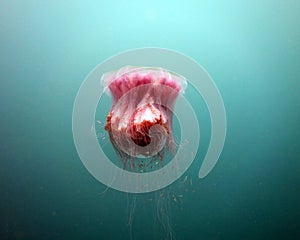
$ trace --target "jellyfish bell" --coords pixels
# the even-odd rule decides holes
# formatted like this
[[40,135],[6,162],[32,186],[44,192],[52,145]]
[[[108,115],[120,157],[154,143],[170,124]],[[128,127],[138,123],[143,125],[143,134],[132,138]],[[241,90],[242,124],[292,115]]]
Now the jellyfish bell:
[[158,156],[166,146],[170,151],[174,146],[174,140],[172,130],[172,126],[173,108],[178,94],[183,93],[186,87],[187,83],[184,77],[161,68],[147,67],[137,67],[127,66],[118,70],[104,74],[101,79],[101,83],[108,89],[112,97],[112,104],[111,109],[107,116],[105,128],[109,134],[110,140],[116,151],[123,157],[137,157],[142,158]]

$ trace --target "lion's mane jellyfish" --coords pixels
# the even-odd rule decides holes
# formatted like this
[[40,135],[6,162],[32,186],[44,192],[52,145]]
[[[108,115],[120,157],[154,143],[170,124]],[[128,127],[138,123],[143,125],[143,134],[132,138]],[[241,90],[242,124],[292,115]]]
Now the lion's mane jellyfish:
[[[162,153],[165,147],[172,152],[174,145],[174,140],[172,130],[172,125],[173,109],[175,101],[179,93],[183,92],[186,86],[186,80],[181,76],[161,68],[143,67],[136,67],[126,66],[117,71],[107,73],[103,75],[101,80],[106,88],[107,86],[112,97],[112,106],[106,120],[105,130],[109,133],[110,140],[116,151],[121,157],[125,166],[128,159],[153,157],[158,156],[162,159]],[[131,166],[135,164],[131,162]]]

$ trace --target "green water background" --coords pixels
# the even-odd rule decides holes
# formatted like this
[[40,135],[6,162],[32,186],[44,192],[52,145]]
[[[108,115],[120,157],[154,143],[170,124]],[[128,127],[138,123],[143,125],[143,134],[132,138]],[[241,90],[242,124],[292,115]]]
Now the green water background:
[[[218,164],[207,178],[198,181],[197,174],[208,140],[204,140],[195,163],[188,173],[188,181],[182,186],[183,179],[175,183],[169,191],[182,196],[183,201],[175,202],[172,196],[169,200],[169,213],[177,239],[300,239],[300,33],[300,1],[294,1],[120,1],[0,1],[0,133],[1,138],[0,151],[0,239],[129,239],[127,222],[130,210],[130,196],[113,190],[108,190],[103,194],[105,187],[91,176],[81,163],[73,142],[71,125],[73,104],[77,92],[86,75],[100,62],[121,51],[142,47],[162,47],[176,50],[193,58],[209,72],[221,92],[226,109],[228,122],[226,143]],[[133,239],[162,239],[165,233],[155,217],[155,196],[146,195],[138,198],[132,227]],[[196,105],[200,98],[193,98],[189,100]],[[205,120],[201,129],[205,132]]]

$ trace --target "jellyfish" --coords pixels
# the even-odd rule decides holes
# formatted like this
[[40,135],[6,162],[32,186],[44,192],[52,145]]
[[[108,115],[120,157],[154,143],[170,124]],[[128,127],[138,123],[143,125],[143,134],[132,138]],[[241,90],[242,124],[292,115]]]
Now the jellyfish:
[[[145,169],[149,165],[144,159],[155,159],[163,160],[167,151],[175,154],[176,143],[174,139],[174,134],[172,126],[173,122],[173,113],[177,97],[186,89],[187,83],[185,78],[175,73],[162,68],[125,66],[118,70],[106,73],[102,77],[101,82],[108,91],[112,98],[112,104],[106,118],[105,129],[108,133],[110,141],[123,162],[123,168],[132,171],[135,167]],[[154,194],[155,201],[155,215],[162,228],[166,232],[166,237],[172,239],[174,233],[171,225],[169,196],[173,196],[163,190]],[[132,225],[137,202],[137,195],[133,194],[128,200],[129,204],[128,226],[131,240],[133,235]]]
[[101,81],[108,90],[112,97],[112,105],[106,119],[105,130],[108,131],[110,141],[116,152],[120,155],[125,167],[128,159],[131,159],[130,167],[134,166],[134,158],[151,158],[158,157],[163,158],[164,149],[168,149],[171,153],[174,149],[174,140],[172,128],[173,109],[178,94],[184,92],[187,84],[185,78],[175,73],[166,70],[162,68],[125,66],[119,70],[103,74]]

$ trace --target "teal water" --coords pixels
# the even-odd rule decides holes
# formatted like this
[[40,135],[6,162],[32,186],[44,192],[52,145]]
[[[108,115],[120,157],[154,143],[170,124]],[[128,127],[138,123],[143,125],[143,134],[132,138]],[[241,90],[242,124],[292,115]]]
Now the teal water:
[[[300,30],[300,3],[295,1],[110,1],[0,1],[0,110],[1,114],[0,177],[0,239],[163,239],[168,236],[170,222],[177,239],[300,239]],[[72,133],[72,110],[77,91],[87,74],[98,64],[113,55],[129,49],[152,46],[172,49],[183,53],[193,58],[209,72],[222,94],[227,114],[227,136],[224,149],[217,165],[205,179],[199,181],[197,174],[208,142],[209,122],[206,118],[200,123],[204,133],[204,141],[195,161],[184,178],[180,179],[162,193],[140,195],[136,198],[127,194],[108,189],[92,177],[81,163],[74,145]],[[195,97],[189,99],[193,105],[202,100]]]

